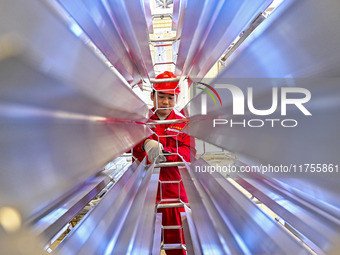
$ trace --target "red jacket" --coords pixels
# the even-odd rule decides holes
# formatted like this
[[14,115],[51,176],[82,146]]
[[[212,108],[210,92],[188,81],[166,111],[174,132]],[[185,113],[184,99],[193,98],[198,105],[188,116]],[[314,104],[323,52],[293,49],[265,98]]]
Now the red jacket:
[[[196,155],[194,139],[189,136],[181,131],[187,123],[176,123],[174,124],[162,124],[151,126],[150,127],[154,132],[154,134],[148,138],[158,141],[163,144],[164,150],[170,152],[175,153],[177,152],[176,137],[178,141],[178,154],[182,156],[185,161],[190,162],[190,154]],[[160,173],[160,181],[180,180],[181,178],[178,167],[162,167]],[[162,198],[174,198],[178,197],[178,184],[166,184],[162,189]],[[142,145],[145,140],[144,140],[134,147],[133,151],[133,155],[141,162],[146,155],[146,153],[142,149]],[[176,114],[174,109],[165,120],[180,119],[186,118],[180,113]],[[178,162],[183,160],[179,156],[175,155],[169,155],[171,156],[166,156],[167,162]],[[181,182],[181,200],[188,203],[184,188]],[[154,113],[150,118],[150,120],[159,120],[158,116]],[[160,195],[158,191],[157,197],[157,201],[159,201]],[[165,135],[170,137],[161,137]]]

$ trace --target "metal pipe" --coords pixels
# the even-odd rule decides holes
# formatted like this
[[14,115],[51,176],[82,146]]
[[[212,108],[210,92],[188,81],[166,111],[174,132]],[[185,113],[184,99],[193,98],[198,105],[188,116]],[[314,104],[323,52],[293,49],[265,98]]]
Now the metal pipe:
[[162,202],[178,202],[182,201],[178,198],[171,198],[167,199],[161,199]]
[[160,181],[158,182],[165,183],[180,183],[181,182],[181,178],[180,180],[168,181]]
[[172,120],[155,120],[147,122],[146,121],[146,125],[152,125],[167,124],[174,124],[178,123],[189,122],[189,120],[187,119],[176,119]]
[[174,37],[173,38],[169,38],[159,39],[155,39],[149,41],[153,43],[156,42],[165,42],[176,41],[176,38]]
[[180,80],[180,78],[169,78],[167,79],[150,79],[150,82],[153,83],[159,83],[174,82],[179,82]]
[[183,227],[180,225],[172,225],[168,226],[163,226],[163,229],[180,229]]
[[[157,209],[166,208],[171,208],[184,207],[184,203],[167,203],[165,204],[158,204]],[[186,204],[187,206],[190,204]]]
[[163,47],[172,46],[172,44],[156,44],[158,45],[154,45],[154,47]]
[[163,244],[162,246],[162,250],[166,250],[181,249],[185,249],[185,246],[183,244],[179,244],[180,243],[176,244]]
[[178,166],[182,166],[186,165],[182,162],[163,162],[165,163],[160,163],[155,165],[155,167],[172,167]]
[[176,65],[176,63],[174,62],[161,62],[159,63],[155,63],[154,66],[159,65],[168,65],[173,64],[171,65]]

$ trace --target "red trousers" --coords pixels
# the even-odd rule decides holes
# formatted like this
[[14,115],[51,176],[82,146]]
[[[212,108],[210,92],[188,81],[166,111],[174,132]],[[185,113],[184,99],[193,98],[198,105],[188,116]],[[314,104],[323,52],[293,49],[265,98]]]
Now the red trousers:
[[[176,207],[174,208],[164,208],[158,209],[158,213],[162,213],[162,226],[181,226],[182,224],[181,219],[180,212],[185,212],[184,207]],[[183,202],[188,202],[182,181],[180,184],[175,183],[173,184],[162,184],[162,199],[178,199],[179,195],[178,191],[179,189],[178,185],[180,185],[180,197]],[[182,229],[164,229],[164,244],[178,244],[182,243],[185,244],[184,235]],[[166,255],[184,255],[187,253],[182,249],[178,249],[174,250],[166,250]],[[159,184],[157,195],[157,202],[161,201],[160,192],[160,186]]]

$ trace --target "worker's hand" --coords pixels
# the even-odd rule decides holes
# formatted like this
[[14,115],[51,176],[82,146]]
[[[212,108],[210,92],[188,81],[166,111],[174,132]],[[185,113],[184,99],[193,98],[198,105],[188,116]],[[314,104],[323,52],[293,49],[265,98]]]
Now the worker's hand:
[[155,164],[156,163],[158,163],[166,161],[166,159],[162,152],[163,150],[163,145],[157,141],[151,139],[145,142],[144,146],[145,151],[147,154],[150,162],[154,162],[156,160]]

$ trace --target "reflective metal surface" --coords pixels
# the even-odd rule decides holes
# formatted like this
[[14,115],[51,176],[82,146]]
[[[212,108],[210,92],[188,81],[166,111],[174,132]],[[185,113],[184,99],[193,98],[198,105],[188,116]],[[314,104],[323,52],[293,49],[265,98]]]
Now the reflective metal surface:
[[85,45],[77,38],[52,10],[46,7],[43,1],[28,1],[18,0],[12,1],[2,0],[0,11],[1,20],[0,25],[1,56],[0,61],[0,131],[1,135],[0,172],[0,207],[9,205],[18,209],[24,220],[34,215],[75,186],[101,170],[104,165],[150,134],[150,130],[137,122],[146,120],[147,107],[118,76],[114,73]]
[[[330,248],[336,246],[335,240],[340,231],[340,214],[339,207],[334,204],[327,204],[329,209],[333,209],[333,213],[328,212],[324,204],[327,200],[327,193],[333,191],[333,196],[338,196],[339,189],[334,189],[336,186],[329,180],[319,179],[313,182],[304,180],[291,180],[283,179],[279,181],[260,175],[242,173],[234,177],[237,182],[277,214],[291,226],[302,234],[301,238],[312,247],[318,254],[323,252],[328,255]],[[320,191],[317,193],[324,195],[321,200],[311,192],[306,194],[306,189],[312,184],[314,191]],[[333,187],[328,189],[324,184]],[[294,191],[294,185],[298,192]],[[297,181],[300,185],[295,185]]]
[[143,0],[145,16],[146,21],[148,30],[149,35],[150,34],[154,33],[153,28],[153,23],[151,9],[150,4],[150,0]]
[[2,170],[0,174],[1,206],[10,205],[19,209],[25,218],[39,212],[42,208],[78,183],[82,182],[90,176],[101,170],[100,167],[119,155],[132,146],[147,134],[152,134],[143,126],[138,124],[108,123],[62,119],[37,117],[30,119],[23,117],[19,118],[6,118],[2,116],[0,128],[1,132],[2,148],[0,159]]
[[[29,105],[43,108],[69,112],[123,119],[146,118],[148,111],[147,106],[135,95],[122,79],[113,72],[85,45],[70,30],[53,11],[45,6],[44,1],[34,0],[29,5],[26,1],[18,0],[12,1],[2,0],[0,32],[1,38],[1,102]],[[16,8],[19,4],[23,8]]]
[[168,167],[183,166],[184,164],[184,162],[163,162],[165,163],[160,163],[155,165],[155,167]]
[[[340,163],[338,153],[340,149],[338,140],[339,112],[340,106],[338,102],[340,97],[339,83],[340,61],[338,47],[340,40],[339,33],[328,29],[339,24],[339,1],[284,1],[282,5],[257,28],[256,32],[243,42],[240,48],[235,51],[228,61],[229,66],[209,84],[215,88],[220,96],[224,106],[217,105],[211,100],[207,100],[207,115],[201,115],[203,93],[194,98],[187,107],[192,117],[186,132],[196,137],[226,149],[237,154],[239,158],[249,159],[256,165],[281,165],[308,164],[324,162],[336,165]],[[339,179],[336,171],[319,174],[304,171],[295,173],[274,173],[258,178],[243,174],[236,177],[240,184],[285,220],[303,240],[319,254],[334,251],[339,237]],[[305,106],[312,112],[312,117],[304,116],[298,108],[291,107],[286,116],[280,115],[280,111],[269,116],[256,116],[246,109],[244,116],[233,115],[233,98],[229,91],[222,87],[227,84],[236,85],[246,96],[248,86],[253,88],[253,100],[259,109],[267,109],[272,104],[272,87],[302,87],[309,90],[313,98]],[[273,128],[270,124],[260,128],[243,127],[243,122],[264,118],[269,119],[288,118],[298,120],[298,126],[293,128],[285,128],[280,125]],[[213,119],[229,120],[228,125],[218,125],[213,128]],[[230,126],[231,119],[238,124]],[[225,212],[231,209],[225,208]]]
[[116,26],[119,27],[119,31],[122,38],[132,59],[133,59],[135,65],[142,78],[147,80],[148,79],[154,77],[154,72],[149,45],[149,38],[146,20],[145,15],[144,6],[141,1],[137,0],[126,1],[110,0],[105,0],[105,5],[107,10],[109,14],[115,21]]
[[150,82],[153,83],[164,83],[171,82],[175,82],[181,80],[178,78],[170,78],[168,79],[150,79]]
[[[109,60],[131,85],[137,84],[141,78],[148,79],[154,76],[153,68],[149,46],[149,38],[148,36],[149,30],[152,31],[151,14],[147,5],[146,6],[140,1],[97,1],[74,1],[58,0],[63,6],[74,18],[97,46]],[[146,20],[145,14],[149,15]]]
[[[0,239],[1,255],[14,255],[21,254],[30,255],[34,255],[38,254],[45,255],[50,254],[42,248],[41,244],[41,240],[34,235],[26,228],[23,228],[18,231],[13,233],[4,233],[2,228],[0,231]],[[55,255],[59,255],[56,252]]]
[[[337,126],[340,125],[340,106],[339,101],[340,95],[339,78],[305,79],[229,79],[224,81],[239,87],[247,95],[246,90],[248,86],[254,86],[254,101],[258,109],[268,109],[272,102],[272,91],[268,87],[278,82],[285,86],[291,82],[298,87],[307,88],[313,97],[305,106],[311,112],[312,116],[306,116],[295,106],[290,106],[286,116],[281,115],[280,105],[273,114],[266,116],[261,116],[253,114],[246,108],[244,115],[233,115],[233,106],[231,93],[226,89],[217,89],[223,103],[223,108],[220,105],[209,107],[214,104],[211,100],[207,100],[207,115],[200,115],[202,94],[193,99],[188,105],[190,112],[196,113],[197,117],[192,117],[185,131],[191,135],[247,158],[258,163],[278,165],[325,163],[336,165],[340,163],[338,155],[339,147]],[[328,176],[336,175],[336,171],[324,173]],[[302,177],[308,175],[299,171],[295,174]],[[214,119],[220,119],[219,124],[214,126]],[[288,127],[297,124],[295,127]]]
[[187,5],[187,0],[174,0],[173,3],[172,23],[172,30],[175,31],[176,31],[176,37],[178,40],[181,36],[181,32],[183,27],[183,23],[185,11],[186,3]]
[[266,9],[273,0],[221,1],[187,1],[183,23],[176,67],[176,75],[189,76],[192,80],[200,81],[210,69],[217,61],[236,38],[256,16]]
[[[192,99],[186,107],[192,117],[197,115],[197,121],[191,121],[187,131],[191,135],[219,146],[260,163],[283,164],[318,163],[322,162],[336,164],[340,163],[338,155],[340,144],[336,138],[338,132],[336,127],[340,124],[339,105],[340,92],[338,75],[340,71],[340,66],[338,46],[340,42],[340,32],[330,31],[329,26],[339,30],[337,25],[340,21],[339,0],[321,2],[315,1],[286,1],[257,28],[255,33],[246,39],[240,48],[235,51],[230,60],[229,66],[223,71],[210,83],[217,91],[224,105],[215,105],[212,100],[207,99],[207,116],[201,116],[203,92]],[[253,87],[253,100],[258,109],[268,109],[272,102],[272,88],[277,87],[279,96],[281,87],[300,87],[308,89],[311,94],[311,100],[304,106],[311,111],[312,116],[306,116],[296,107],[292,106],[287,112],[287,116],[281,116],[280,105],[275,112],[268,116],[260,116],[252,114],[247,109],[247,87]],[[230,118],[239,123],[247,123],[253,119],[295,119],[299,124],[293,128],[283,128],[280,122],[273,128],[269,120],[260,128],[251,128],[246,124],[244,128],[242,124],[230,128]],[[231,84],[240,88],[245,96],[245,115],[233,115],[233,97],[228,89],[222,88],[227,84]],[[215,119],[228,119],[228,125],[219,125],[214,128],[211,120]]]
[[[180,170],[187,193],[192,212],[193,225],[190,229],[190,233],[194,231],[197,235],[199,244],[193,244],[200,247],[203,254],[308,254],[310,253],[295,239],[270,218],[259,208],[222,176],[218,173],[205,173],[196,171],[196,166],[201,167],[208,164],[202,159],[197,160],[191,166],[181,167]],[[201,214],[205,212],[205,217]],[[213,240],[213,236],[217,237]]]
[[[147,122],[148,108],[133,92],[129,86],[154,77],[148,35],[152,30],[148,1],[129,0],[75,1],[58,0],[117,70],[112,71],[78,37],[76,27],[65,24],[47,0],[0,0],[0,167],[0,254],[44,254],[41,246],[107,183],[107,178],[103,176],[89,183],[88,178],[102,171],[105,164],[128,150],[152,133],[147,124],[174,123],[178,121]],[[191,115],[186,133],[231,151],[256,163],[279,164],[327,163],[339,164],[340,144],[337,139],[340,116],[340,93],[339,86],[340,59],[338,48],[340,44],[340,8],[339,1],[286,0],[227,60],[229,66],[211,83],[221,95],[221,106],[207,99],[207,115],[201,115],[203,93],[193,99],[187,107]],[[251,201],[219,174],[195,172],[196,168],[208,165],[201,159],[191,164],[183,162],[168,162],[157,165],[133,164],[60,245],[54,254],[159,254],[161,245],[161,215],[156,216],[155,205],[160,166],[179,166],[188,197],[190,209],[184,204],[173,203],[161,204],[159,208],[185,207],[186,212],[181,214],[188,254],[308,254],[307,250]],[[336,253],[340,226],[339,177],[328,173],[314,178],[304,173],[292,178],[282,175],[251,176],[239,175],[234,177],[240,184],[279,215],[300,238],[318,253]],[[180,42],[176,73],[200,81],[231,43],[272,1],[268,0],[182,1],[174,0],[173,27],[177,29],[175,46]],[[244,93],[248,86],[254,87],[253,99],[257,107],[264,108],[271,104],[272,87],[305,87],[312,93],[312,100],[305,106],[312,112],[312,118],[302,115],[298,108],[290,108],[286,114],[300,123],[293,129],[267,126],[259,128],[212,126],[212,118],[231,118],[233,107],[232,96],[217,85],[227,82],[238,86]],[[18,215],[17,225],[11,226],[3,215],[8,207]],[[244,117],[236,116],[235,122],[249,121],[254,117],[246,110]],[[164,244],[164,248],[173,249],[182,244]],[[30,222],[36,225],[29,230],[25,228]],[[37,234],[45,236],[46,240],[38,240]],[[280,118],[281,114],[275,113],[270,118]]]
[[43,215],[38,216],[34,219],[30,220],[29,225],[33,226],[32,227],[32,232],[36,235],[40,235],[45,241],[49,241],[68,223],[103,189],[108,184],[110,180],[109,176],[102,174],[100,174],[91,178],[84,183],[78,185],[67,194],[64,194],[64,197],[52,205],[50,205],[50,209],[42,211]]
[[229,61],[229,66],[218,77],[231,78],[239,77],[244,78],[279,78],[302,77],[339,77],[340,64],[338,47],[340,39],[338,23],[340,19],[339,12],[339,1],[331,0],[321,2],[317,1],[303,1],[285,0],[258,28],[256,33],[249,37],[235,53]]
[[[186,213],[181,212],[181,218],[183,230],[185,242],[186,244],[186,254],[190,255],[195,254],[201,254],[199,253],[194,253],[194,248],[190,233],[190,231],[188,223],[188,219],[187,217],[188,211],[186,211]],[[194,243],[197,244],[197,243],[198,242]]]
[[151,253],[154,238],[153,231],[153,227],[156,218],[155,209],[155,204],[159,175],[159,169],[154,169],[153,165],[145,170],[145,160],[138,166],[134,163],[130,168],[97,205],[75,229],[60,245],[56,250],[62,254],[146,254]]
[[119,33],[119,27],[116,26],[114,19],[106,10],[102,1],[77,1],[57,0],[70,14],[77,22],[80,26],[111,63],[124,77],[131,85],[133,85],[139,82],[140,78],[138,71],[135,67],[134,59],[131,59],[129,54]]
[[161,242],[162,222],[162,213],[156,213],[155,227],[154,232],[154,238],[152,250],[152,255],[159,255],[161,252]]

